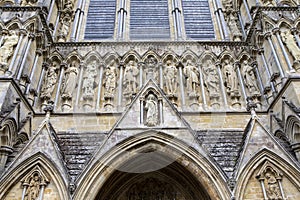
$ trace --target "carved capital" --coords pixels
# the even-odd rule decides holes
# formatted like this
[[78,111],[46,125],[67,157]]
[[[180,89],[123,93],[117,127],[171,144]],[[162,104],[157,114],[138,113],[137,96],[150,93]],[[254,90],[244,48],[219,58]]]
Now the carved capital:
[[280,29],[277,27],[273,29],[272,32],[277,35],[278,34],[280,34]]
[[35,34],[33,33],[29,33],[29,35],[28,36],[30,40],[34,40],[35,38]]
[[7,29],[2,29],[1,34],[1,35],[5,36],[3,35],[8,35],[9,34],[9,30]]
[[41,56],[43,52],[42,49],[39,48],[36,50],[36,54],[39,56]]
[[297,28],[293,27],[290,29],[290,31],[293,35],[298,34],[298,32]]
[[21,34],[19,35],[26,35],[27,34],[27,30],[25,29],[20,29],[19,33]]
[[49,68],[49,63],[44,62],[42,65],[42,69],[43,67],[45,71],[46,70]]
[[270,39],[271,35],[272,36],[271,32],[266,32],[264,35],[264,36],[266,39]]
[[258,50],[258,54],[261,55],[264,53],[264,48],[259,48]]

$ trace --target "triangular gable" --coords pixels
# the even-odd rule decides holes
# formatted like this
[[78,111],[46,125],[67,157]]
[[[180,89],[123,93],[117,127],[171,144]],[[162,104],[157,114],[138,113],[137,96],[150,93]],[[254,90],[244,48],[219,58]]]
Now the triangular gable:
[[243,149],[241,153],[239,162],[237,166],[236,175],[238,175],[249,162],[252,159],[263,149],[267,149],[271,151],[279,156],[283,159],[292,164],[294,167],[299,168],[296,163],[297,163],[294,159],[276,140],[273,135],[268,132],[257,117],[257,115],[250,120],[246,129],[247,133],[247,135]]
[[[153,80],[150,79],[139,92],[126,109],[120,119],[116,123],[109,133],[106,140],[95,153],[93,157],[90,161],[85,170],[86,173],[89,167],[93,166],[105,153],[117,146],[121,142],[133,137],[138,137],[147,135],[152,138],[156,134],[164,134],[171,138],[174,138],[183,142],[189,146],[195,149],[203,156],[207,158],[218,168],[219,168],[214,160],[200,145],[196,138],[196,134],[182,117],[175,107],[169,100],[164,93]],[[141,111],[145,105],[145,102],[149,93],[153,94],[157,99],[161,109],[159,112],[159,116],[158,123],[150,126],[146,124],[145,114],[145,110]]]
[[55,140],[54,130],[48,119],[46,118],[41,124],[37,130],[34,135],[27,144],[16,156],[14,160],[7,169],[10,171],[15,170],[13,169],[17,167],[23,162],[34,155],[41,153],[43,154],[52,161],[52,162],[57,168],[61,175],[64,179],[67,184],[68,180],[68,176],[66,168],[64,163],[63,162],[63,156]]

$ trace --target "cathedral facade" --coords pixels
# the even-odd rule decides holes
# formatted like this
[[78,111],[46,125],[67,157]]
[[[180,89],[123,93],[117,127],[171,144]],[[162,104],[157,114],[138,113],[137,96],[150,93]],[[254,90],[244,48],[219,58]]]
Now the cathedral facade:
[[0,199],[7,200],[205,200],[300,200],[300,10],[299,1],[292,0],[81,0],[0,0]]

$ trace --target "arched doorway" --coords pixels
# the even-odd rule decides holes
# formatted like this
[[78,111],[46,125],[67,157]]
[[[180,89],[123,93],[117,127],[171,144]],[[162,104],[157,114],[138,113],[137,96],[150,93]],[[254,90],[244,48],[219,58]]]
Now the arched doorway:
[[194,177],[189,171],[176,161],[174,161],[160,153],[156,152],[147,153],[137,156],[129,160],[117,170],[114,171],[108,180],[104,183],[104,187],[101,188],[96,197],[95,200],[201,200],[207,200],[211,199],[205,189]]

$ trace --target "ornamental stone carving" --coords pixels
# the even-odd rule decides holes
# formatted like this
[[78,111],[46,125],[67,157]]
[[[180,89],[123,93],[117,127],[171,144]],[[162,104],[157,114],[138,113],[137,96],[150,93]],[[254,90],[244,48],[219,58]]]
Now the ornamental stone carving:
[[83,91],[82,98],[85,100],[93,100],[94,96],[94,89],[96,85],[95,80],[95,79],[97,75],[97,64],[96,60],[94,60],[87,66],[85,75],[83,78],[83,83],[82,87]]
[[54,91],[57,81],[58,76],[57,73],[58,67],[56,62],[52,62],[44,78],[43,87],[42,85],[41,94],[40,96],[42,100],[46,103],[51,99],[53,91]]
[[186,80],[186,84],[187,90],[188,95],[191,97],[199,96],[197,89],[200,84],[199,79],[199,72],[197,67],[194,64],[193,65],[191,60],[188,60],[185,67],[184,66],[183,72],[185,76]]
[[242,72],[245,84],[246,87],[250,96],[260,96],[260,94],[256,79],[254,69],[249,65],[247,60],[244,60],[242,64]]
[[73,2],[70,0],[66,0],[63,10],[61,12],[60,18],[60,22],[58,28],[58,32],[57,41],[60,42],[65,42],[69,34],[71,23],[73,19]]
[[65,72],[65,77],[62,84],[62,91],[61,89],[63,103],[62,107],[63,111],[66,111],[71,108],[71,102],[73,95],[74,90],[76,86],[78,73],[78,63],[77,65],[76,61],[72,61],[72,62]]
[[3,42],[1,45],[0,50],[0,75],[5,73],[6,72],[8,68],[8,64],[9,60],[13,54],[15,46],[17,45],[19,38],[19,37],[15,31],[10,31],[8,35],[4,37]]
[[171,59],[170,59],[166,61],[166,63],[164,71],[164,78],[165,82],[166,90],[167,95],[171,97],[172,96],[177,96],[177,89],[178,85],[177,80],[177,69],[175,65]]
[[145,125],[149,126],[153,126],[157,125],[159,120],[158,119],[158,101],[156,97],[152,94],[149,94],[146,100],[145,108],[146,114],[146,118]]
[[208,60],[206,64],[204,65],[203,70],[204,79],[204,83],[208,92],[210,101],[211,101],[211,106],[213,107],[217,107],[219,106],[220,92],[220,81],[216,66],[213,64],[211,60]]
[[145,72],[146,70],[146,76],[147,80],[152,79],[158,81],[158,71],[157,60],[154,56],[150,55],[146,60],[145,62],[146,64]]
[[105,70],[104,77],[104,86],[105,90],[104,94],[104,98],[113,98],[115,93],[117,78],[117,73],[116,64],[115,60],[112,60],[106,68]]
[[272,0],[262,0],[263,6],[276,6],[276,3]]
[[21,6],[35,6],[37,4],[38,0],[23,0],[21,4]]
[[137,78],[139,74],[139,71],[137,66],[134,60],[130,60],[126,66],[125,65],[124,80],[124,95],[128,97],[132,97],[131,96],[136,94],[137,93],[138,83]]
[[297,44],[296,43],[296,42],[293,35],[289,32],[291,31],[283,31],[285,32],[281,32],[281,37],[283,42],[286,46],[288,50],[293,57],[296,61],[300,61],[300,50]]
[[235,13],[231,11],[226,15],[226,18],[229,29],[230,30],[233,41],[241,41],[242,39],[242,34],[238,26],[238,19]]
[[229,59],[225,59],[224,62],[223,71],[225,79],[225,84],[227,93],[231,96],[239,95],[239,91],[238,78],[236,73],[234,69],[234,66],[230,63]]
[[23,188],[23,190],[22,199],[27,200],[36,200],[43,199],[44,188],[46,187],[49,182],[49,180],[37,165],[33,170],[26,175],[21,181]]

